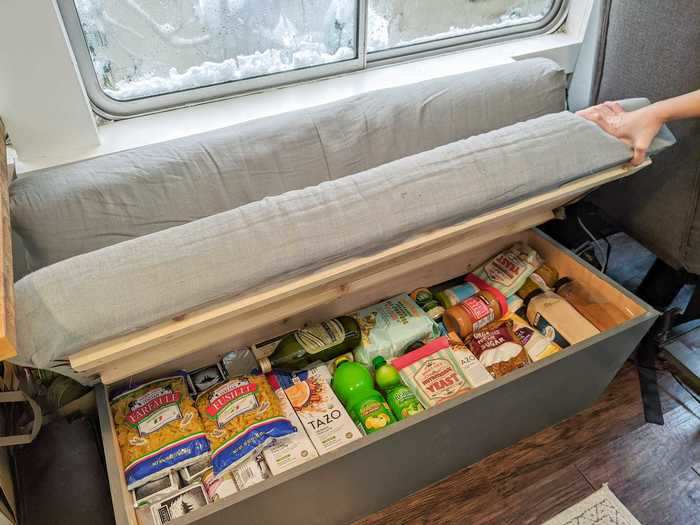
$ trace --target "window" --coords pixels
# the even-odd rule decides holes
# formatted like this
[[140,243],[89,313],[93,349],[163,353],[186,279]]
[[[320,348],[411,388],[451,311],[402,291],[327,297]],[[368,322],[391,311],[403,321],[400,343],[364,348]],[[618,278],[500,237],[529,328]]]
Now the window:
[[59,5],[87,91],[97,112],[110,117],[125,117],[232,95],[237,93],[361,69],[369,62],[416,54],[493,38],[547,31],[560,17],[565,0],[151,0],[59,0]]

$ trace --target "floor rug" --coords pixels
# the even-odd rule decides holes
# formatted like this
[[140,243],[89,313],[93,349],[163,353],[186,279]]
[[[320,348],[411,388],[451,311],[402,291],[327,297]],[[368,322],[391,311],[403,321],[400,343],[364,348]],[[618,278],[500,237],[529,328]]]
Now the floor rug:
[[583,500],[548,521],[543,525],[641,525],[640,523],[613,493],[605,483],[602,488]]

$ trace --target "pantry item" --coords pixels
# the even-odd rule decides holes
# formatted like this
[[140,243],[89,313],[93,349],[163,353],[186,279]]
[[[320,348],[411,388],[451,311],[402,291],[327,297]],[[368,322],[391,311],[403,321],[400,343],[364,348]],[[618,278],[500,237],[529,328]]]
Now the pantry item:
[[397,420],[402,420],[421,411],[424,409],[420,402],[412,391],[404,384],[398,371],[395,367],[387,363],[383,357],[377,356],[373,361],[373,366],[375,370],[375,380],[385,397],[388,404]]
[[139,507],[145,505],[149,505],[159,500],[169,496],[180,490],[176,473],[171,470],[168,474],[158,479],[153,480],[133,490],[132,495],[134,507]]
[[476,388],[493,380],[493,378],[484,366],[458,336],[455,332],[450,332],[448,336],[450,347],[459,366],[461,371],[467,382],[470,388]]
[[374,358],[380,355],[386,359],[401,355],[410,345],[416,342],[430,339],[438,335],[438,328],[436,324],[406,293],[395,297],[364,309],[360,310],[354,314],[359,323],[362,337],[361,342],[354,352],[356,361],[369,366]]
[[600,331],[605,331],[615,327],[623,323],[629,319],[618,306],[612,303],[593,289],[584,285],[578,281],[575,281],[568,278],[563,278],[556,283],[556,293],[568,302],[592,324]]
[[262,453],[271,473],[276,475],[317,457],[319,457],[302,424],[274,374],[267,374],[268,381],[279,401],[284,416],[291,421],[298,431],[275,441],[271,446],[265,448]]
[[239,490],[243,490],[270,478],[272,475],[262,455],[262,454],[248,457],[245,461],[233,469],[231,473]]
[[507,318],[513,322],[513,331],[518,337],[525,349],[529,358],[533,361],[538,361],[554,354],[560,351],[561,347],[552,340],[531,326],[523,318],[516,314],[512,314]]
[[525,366],[530,362],[526,352],[520,341],[513,331],[513,324],[512,320],[507,320],[474,333],[466,342],[467,346],[479,361],[494,378],[499,378],[516,369]]
[[354,361],[354,355],[351,351],[346,353],[342,354],[333,360],[329,361],[325,363],[332,377],[333,373],[334,374],[336,366],[336,362],[341,358],[346,358],[351,361]]
[[443,321],[448,332],[455,332],[462,338],[467,338],[472,332],[477,331],[492,322],[499,319],[509,311],[506,299],[499,291],[475,277],[472,278],[478,282],[480,291],[458,304],[447,309],[443,316]]
[[558,270],[545,264],[543,264],[531,274],[520,289],[516,293],[520,298],[525,299],[531,293],[538,290],[548,291],[552,289],[559,278]]
[[199,479],[206,470],[211,468],[211,464],[210,459],[207,457],[178,471],[180,478],[185,485],[193,483],[195,480]]
[[527,318],[531,325],[557,344],[562,348],[575,344],[600,333],[598,329],[561,296],[552,291],[541,293],[530,298],[527,308]]
[[422,287],[424,288],[419,288],[410,293],[410,297],[422,308],[427,304],[434,300],[432,292],[428,288]]
[[235,377],[252,373],[258,366],[257,360],[251,349],[246,347],[242,347],[227,353],[222,358],[222,365],[228,377]]
[[118,395],[111,400],[111,407],[118,441],[121,451],[127,485],[130,490],[162,476],[170,470],[182,468],[207,456],[210,448],[201,420],[194,403],[189,394],[185,379],[181,376],[174,376],[152,381]]
[[343,316],[326,321],[295,331],[281,338],[274,351],[269,357],[259,358],[260,369],[265,373],[270,372],[272,368],[289,371],[300,370],[317,361],[328,361],[345,352],[353,350],[360,343],[360,329],[356,320],[349,316]]
[[468,385],[450,348],[448,337],[441,337],[428,343],[419,349],[406,354],[391,361],[392,365],[398,370],[404,382],[416,395],[424,407],[430,407],[446,401],[459,395],[468,389]]
[[223,383],[226,379],[226,375],[222,367],[217,362],[216,364],[194,370],[187,373],[188,384],[192,393],[196,396],[211,387],[218,384]]
[[176,519],[184,516],[208,504],[207,495],[201,483],[186,487],[175,494],[148,507],[142,507],[137,514],[141,525],[165,525]]
[[308,370],[291,373],[277,371],[273,372],[304,427],[317,452],[322,455],[354,440],[359,439],[362,435],[331,388],[331,376],[326,365],[320,365]]
[[233,495],[238,492],[238,489],[231,473],[226,473],[219,477],[215,476],[213,469],[209,469],[202,475],[202,484],[209,500],[212,503],[222,498]]
[[476,285],[470,282],[471,283],[462,283],[444,290],[436,293],[435,296],[436,300],[446,309],[458,304],[477,293],[479,290]]
[[535,250],[524,243],[517,243],[505,251],[501,252],[467,276],[466,281],[470,282],[469,275],[474,275],[483,281],[499,290],[503,295],[508,296],[515,294],[518,289],[522,287],[529,276],[542,264],[542,260]]
[[370,373],[366,367],[359,363],[350,361],[340,357],[336,362],[336,370],[331,383],[332,388],[349,413],[355,423],[364,433],[369,434],[382,429],[396,421],[386,401],[380,393],[374,389],[374,382]]
[[211,460],[215,475],[219,475],[241,463],[268,445],[276,438],[280,438],[297,431],[291,422],[284,416],[278,399],[264,376],[256,375],[244,375],[230,380],[221,385],[214,386],[197,397],[196,403],[208,438],[211,444]]

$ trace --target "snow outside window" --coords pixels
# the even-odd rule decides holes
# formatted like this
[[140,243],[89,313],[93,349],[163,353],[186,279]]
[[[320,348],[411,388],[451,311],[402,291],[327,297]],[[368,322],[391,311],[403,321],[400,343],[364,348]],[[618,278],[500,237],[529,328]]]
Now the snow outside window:
[[120,118],[171,107],[186,105],[248,91],[361,69],[369,62],[389,59],[517,34],[530,34],[546,31],[567,0],[57,0],[89,96],[97,112],[107,117]]

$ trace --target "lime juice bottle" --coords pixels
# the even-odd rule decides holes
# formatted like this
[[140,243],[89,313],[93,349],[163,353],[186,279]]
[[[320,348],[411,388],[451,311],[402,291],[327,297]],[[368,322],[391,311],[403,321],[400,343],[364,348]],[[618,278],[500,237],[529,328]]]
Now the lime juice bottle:
[[375,389],[371,374],[364,365],[349,360],[342,355],[336,361],[336,368],[331,385],[336,394],[348,411],[353,420],[365,433],[369,434],[383,428],[396,421],[386,401],[380,393]]
[[373,360],[373,365],[375,369],[375,381],[383,393],[397,420],[402,420],[423,410],[423,407],[415,395],[402,381],[398,369],[387,363],[383,357],[379,356]]

